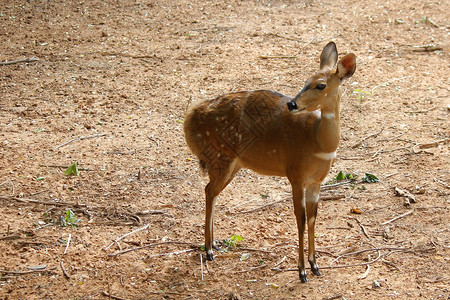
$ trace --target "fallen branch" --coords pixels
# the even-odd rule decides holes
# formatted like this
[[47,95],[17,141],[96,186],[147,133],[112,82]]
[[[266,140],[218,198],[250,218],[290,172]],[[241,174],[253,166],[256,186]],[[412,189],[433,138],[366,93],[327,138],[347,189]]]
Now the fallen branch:
[[98,134],[89,136],[83,136],[72,139],[56,147],[56,149],[60,149],[58,148],[65,146],[70,143],[78,140],[82,140],[87,139],[101,137],[106,135],[106,133],[100,133],[102,134]]
[[381,225],[385,225],[397,220],[404,217],[409,215],[413,213],[414,211],[414,209],[411,210],[403,214],[396,217],[385,222],[381,223]]
[[86,208],[89,206],[82,204],[74,204],[66,202],[65,202],[43,201],[34,199],[24,198],[15,197],[9,196],[0,196],[0,200],[12,200],[20,202],[29,203],[33,203],[45,205],[64,206],[69,206],[79,208]]
[[117,243],[122,239],[128,236],[136,233],[143,230],[147,229],[150,225],[151,224],[148,224],[144,226],[133,231],[123,235],[117,238],[108,246],[103,250],[107,251],[114,243]]
[[63,264],[63,261],[61,261],[60,264],[60,266],[62,270],[64,276],[68,279],[70,279],[70,276],[67,272]]
[[373,137],[374,138],[376,137],[384,131],[384,127],[382,127],[380,131],[376,133],[370,135],[362,139],[357,143],[350,147],[355,148],[356,148],[363,144],[366,140]]
[[104,291],[102,291],[102,294],[107,297],[111,299],[122,300],[127,300],[127,299],[116,296],[115,296]]
[[34,57],[30,57],[30,58],[23,59],[19,59],[10,61],[2,61],[0,62],[0,66],[16,64],[21,63],[30,63],[34,62],[39,61],[39,58]]
[[[128,249],[120,251],[110,254],[108,254],[109,257],[113,257],[130,252],[139,250],[165,244],[176,244],[193,245],[192,243],[176,241],[167,241],[165,242],[160,242],[146,245],[138,247]],[[193,246],[197,247],[199,246],[195,245]]]
[[157,257],[166,256],[174,255],[178,255],[184,253],[195,251],[198,248],[190,248],[192,249],[187,249],[179,251],[166,253],[162,253],[154,255],[146,256],[146,259]]
[[45,272],[52,273],[53,267],[52,269],[44,270],[40,269],[25,271],[14,271],[0,270],[0,273],[4,274],[17,275],[23,275],[33,273],[47,273]]

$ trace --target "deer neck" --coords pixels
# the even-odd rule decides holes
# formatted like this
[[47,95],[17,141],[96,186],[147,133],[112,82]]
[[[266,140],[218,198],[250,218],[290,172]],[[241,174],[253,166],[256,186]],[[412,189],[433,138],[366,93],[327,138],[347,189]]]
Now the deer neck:
[[339,98],[334,101],[329,105],[323,106],[321,109],[321,118],[317,128],[316,135],[316,140],[319,146],[322,153],[331,153],[335,152],[338,146],[340,139],[340,96],[338,92],[335,96]]

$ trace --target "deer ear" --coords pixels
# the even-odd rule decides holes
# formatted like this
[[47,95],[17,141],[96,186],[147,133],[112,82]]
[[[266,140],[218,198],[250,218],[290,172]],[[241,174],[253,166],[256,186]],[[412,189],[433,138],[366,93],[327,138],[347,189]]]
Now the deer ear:
[[338,56],[338,54],[336,46],[334,42],[329,42],[324,48],[321,54],[320,59],[320,70],[322,70],[326,68],[330,70],[333,69],[336,64]]
[[342,80],[348,78],[350,78],[354,73],[356,69],[356,56],[352,53],[346,55],[339,61],[336,72],[340,79]]

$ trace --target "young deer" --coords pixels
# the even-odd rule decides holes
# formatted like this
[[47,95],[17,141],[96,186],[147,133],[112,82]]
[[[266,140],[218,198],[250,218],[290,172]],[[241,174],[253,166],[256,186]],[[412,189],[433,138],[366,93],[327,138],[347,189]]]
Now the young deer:
[[213,233],[214,206],[218,195],[226,187],[241,168],[247,168],[266,175],[287,177],[292,186],[294,208],[299,236],[299,276],[302,283],[307,281],[304,257],[304,235],[306,216],[308,227],[308,258],[313,274],[321,276],[315,259],[314,230],[321,184],[327,175],[335,158],[340,138],[340,85],[344,79],[352,76],[356,67],[356,58],[354,54],[348,54],[341,59],[337,65],[337,70],[333,71],[337,61],[338,55],[335,43],[331,42],[324,47],[320,57],[320,68],[318,73],[311,77],[301,91],[293,98],[268,90],[251,91],[230,93],[195,105],[187,112],[184,124],[185,139],[190,149],[200,160],[200,166],[207,171],[210,180],[205,189],[206,199],[205,246],[208,260],[213,260],[213,248],[218,249],[214,244]]

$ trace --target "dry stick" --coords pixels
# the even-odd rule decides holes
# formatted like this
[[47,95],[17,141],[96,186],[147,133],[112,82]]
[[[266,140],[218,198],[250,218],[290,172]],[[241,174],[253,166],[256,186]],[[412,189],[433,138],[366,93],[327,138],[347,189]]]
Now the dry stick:
[[279,262],[274,265],[275,266],[270,269],[273,270],[279,270],[279,269],[278,267],[285,261],[287,257],[285,255]]
[[236,273],[246,273],[254,270],[257,269],[263,268],[269,266],[266,264],[264,264],[259,266],[248,268],[250,269],[244,270],[243,270],[235,272]]
[[367,265],[366,267],[366,271],[364,273],[358,277],[359,281],[361,279],[365,279],[368,275],[370,271],[370,265]]
[[[54,168],[62,168],[67,169],[67,166],[55,165],[46,165],[40,164],[39,166],[43,167]],[[94,170],[90,169],[78,167],[78,170],[83,171],[92,171]]]
[[61,261],[60,264],[60,266],[62,270],[64,276],[68,279],[70,279],[70,276],[67,272],[63,264],[63,261]]
[[65,249],[63,253],[65,255],[68,249],[71,239],[71,235],[69,232],[69,234],[66,245]]
[[354,218],[357,222],[361,228],[365,236],[370,240],[370,237],[367,232],[365,228],[362,224],[360,220],[356,218]]
[[30,58],[23,59],[19,59],[10,61],[2,61],[0,62],[0,66],[3,65],[10,65],[20,63],[29,63],[39,61],[39,58],[34,57],[30,57]]
[[200,271],[201,269],[201,281],[204,281],[203,272],[203,260],[201,252],[199,255],[200,255],[200,260],[201,266]]
[[341,294],[336,294],[336,295],[329,297],[321,299],[324,300],[332,300],[339,299],[343,299],[343,295]]
[[[378,257],[371,261],[367,262],[360,263],[356,264],[345,265],[333,266],[332,267],[330,263],[330,266],[320,267],[322,269],[329,269],[346,268],[351,267],[368,265],[373,263],[377,261],[381,258],[382,255],[378,252],[379,253]],[[291,269],[286,269],[286,271],[298,271],[298,268],[289,268]],[[372,249],[370,250],[374,251],[374,249]],[[343,256],[343,255],[341,256],[337,258],[339,258]],[[350,253],[348,254],[352,254],[354,253]],[[332,261],[332,262],[333,263],[335,260]]]
[[381,140],[381,142],[388,141],[390,141],[398,138],[404,135],[405,135],[406,132],[404,132],[396,136],[386,139]]
[[150,225],[151,224],[146,224],[146,225],[133,231],[123,235],[122,236],[117,238],[108,246],[103,250],[107,251],[114,243],[116,243],[122,239],[128,236],[136,233],[143,230],[147,229]]
[[290,199],[291,198],[285,198],[275,201],[269,203],[262,206],[258,207],[254,209],[249,210],[240,212],[241,213],[249,213],[257,211],[269,206],[282,202],[283,202]]
[[108,254],[109,257],[113,257],[130,252],[135,251],[146,248],[148,248],[164,244],[178,244],[193,245],[192,243],[176,241],[167,241],[165,242],[160,242],[147,245],[133,248],[127,249],[122,251],[118,251],[114,253],[110,254]]
[[441,140],[440,140],[430,143],[416,144],[413,148],[413,149],[415,153],[415,148],[418,147],[421,149],[424,149],[436,147],[440,145],[440,144],[444,144],[450,142],[450,138],[446,138]]
[[82,140],[87,139],[101,137],[106,135],[106,133],[100,133],[102,134],[98,134],[89,136],[83,136],[72,139],[56,147],[56,149],[60,149],[58,148],[65,146],[70,143],[78,140]]
[[23,275],[33,273],[38,273],[51,272],[50,268],[49,270],[38,270],[20,271],[14,271],[0,270],[0,273],[6,274],[17,275]]
[[187,249],[179,251],[171,252],[167,253],[163,253],[147,256],[146,255],[146,259],[151,258],[164,256],[175,255],[181,254],[194,251],[198,248],[190,248],[192,249]]
[[321,195],[320,200],[325,201],[333,200],[337,200],[347,197],[343,194],[336,194],[338,195],[322,196]]
[[338,186],[352,183],[352,181],[350,180],[346,181],[345,181],[333,184],[323,185],[321,186],[321,190],[326,190],[331,188],[334,187]]
[[102,291],[102,294],[105,296],[111,298],[109,299],[123,300],[127,300],[127,299],[116,296],[115,296],[104,291]]
[[383,132],[385,128],[383,126],[380,131],[376,133],[370,135],[366,137],[365,137],[362,139],[357,143],[350,147],[355,148],[359,147],[365,140],[366,140],[373,137],[375,138],[376,137]]
[[414,211],[414,209],[411,210],[403,214],[396,217],[385,222],[381,223],[381,225],[385,225],[392,222],[404,217],[413,213]]
[[15,197],[7,196],[0,196],[0,199],[7,200],[12,200],[20,202],[31,203],[35,203],[45,205],[64,206],[70,206],[78,208],[87,208],[87,205],[81,204],[74,204],[66,202],[60,202],[46,201],[42,201],[34,199],[24,198]]
[[372,88],[371,92],[373,95],[374,90],[380,87],[384,87],[388,85],[393,82],[409,78],[412,76],[404,76],[406,77],[395,78],[393,79],[378,85],[373,88]]

